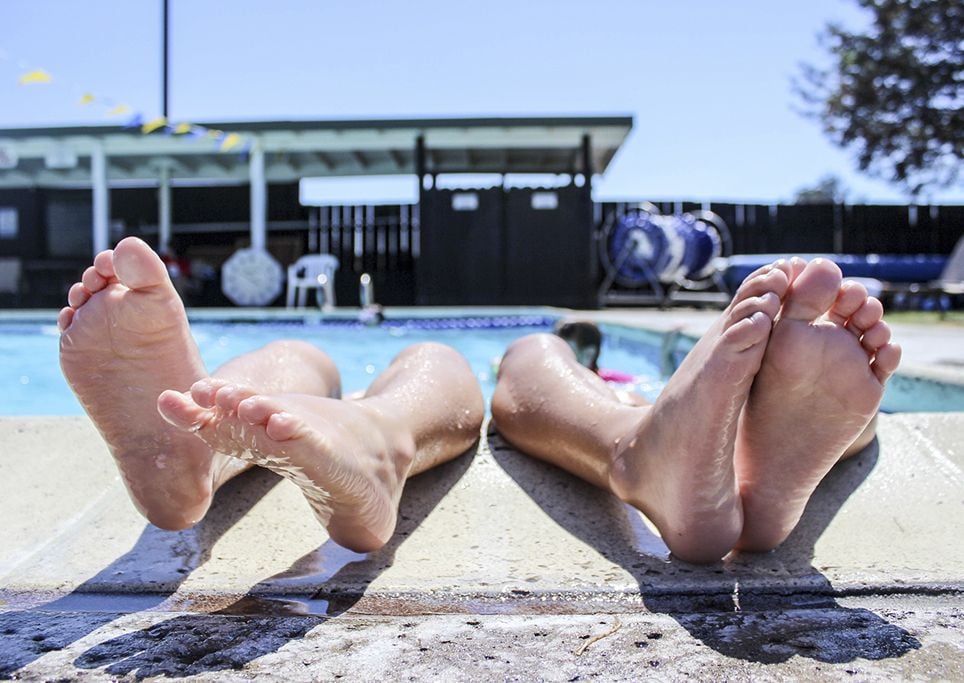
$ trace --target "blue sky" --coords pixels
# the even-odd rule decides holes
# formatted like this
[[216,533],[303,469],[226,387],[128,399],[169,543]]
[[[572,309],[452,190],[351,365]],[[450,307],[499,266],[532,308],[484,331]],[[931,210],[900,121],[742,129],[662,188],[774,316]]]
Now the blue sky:
[[[171,118],[196,123],[229,120],[451,116],[632,114],[635,130],[597,188],[597,198],[786,201],[828,173],[841,177],[852,201],[903,201],[899,188],[857,173],[850,153],[828,143],[817,123],[798,114],[790,83],[801,61],[825,61],[816,36],[829,19],[857,27],[866,21],[852,0],[639,1],[497,0],[470,2],[415,0],[390,2],[314,0],[171,0]],[[160,0],[0,0],[0,126],[111,123],[104,107],[77,105],[83,92],[125,103],[150,116],[160,112]],[[31,68],[42,68],[55,77],[49,85],[19,86],[16,79]],[[932,194],[934,202],[964,202],[964,190],[960,187]]]

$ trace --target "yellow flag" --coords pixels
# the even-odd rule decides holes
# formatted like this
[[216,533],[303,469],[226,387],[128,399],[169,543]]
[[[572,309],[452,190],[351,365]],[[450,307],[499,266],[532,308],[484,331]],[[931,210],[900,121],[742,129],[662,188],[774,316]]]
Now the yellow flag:
[[234,147],[241,143],[241,136],[236,133],[230,133],[225,137],[220,146],[220,150],[224,151],[229,150]]
[[86,93],[80,98],[79,103],[81,105],[89,105],[95,101],[95,97],[90,93]]
[[148,134],[166,125],[167,123],[167,117],[159,117],[142,125],[141,128],[143,134]]
[[178,123],[174,130],[174,134],[185,134],[191,131],[192,124],[188,123]]
[[108,116],[116,116],[123,115],[128,113],[132,110],[127,104],[121,104],[117,105],[108,111]]
[[26,73],[21,76],[18,81],[19,85],[38,84],[45,84],[49,83],[53,80],[51,75],[42,69],[37,69]]

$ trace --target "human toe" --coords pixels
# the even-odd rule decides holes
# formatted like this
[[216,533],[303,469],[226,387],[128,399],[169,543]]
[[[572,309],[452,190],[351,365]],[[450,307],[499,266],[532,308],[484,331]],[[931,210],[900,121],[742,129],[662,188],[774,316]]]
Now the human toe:
[[851,280],[845,280],[841,285],[835,302],[827,314],[828,319],[839,325],[845,325],[851,317],[867,301],[867,290],[861,283]]
[[855,333],[859,335],[875,325],[882,319],[883,313],[883,307],[879,300],[869,296],[860,307],[850,318],[847,323],[848,328],[854,328]]
[[86,289],[92,293],[99,291],[105,287],[107,283],[107,279],[102,276],[96,269],[95,266],[89,266],[84,272],[81,279],[81,282]]
[[236,413],[239,405],[242,401],[256,394],[252,389],[239,385],[228,384],[217,391],[215,398],[215,402],[218,409],[227,412]]
[[119,280],[125,285],[133,289],[141,289],[160,285],[170,281],[166,267],[157,254],[143,241],[135,237],[128,237],[118,243],[113,253],[113,268]]
[[169,424],[186,431],[197,431],[210,417],[211,411],[197,404],[189,394],[171,390],[166,390],[158,396],[157,403],[158,412]]
[[57,324],[59,332],[65,332],[72,321],[74,313],[74,309],[70,307],[63,307],[58,315]]
[[81,306],[89,300],[92,294],[86,289],[82,283],[78,282],[70,287],[67,298],[69,306],[75,309]]
[[787,273],[779,268],[771,268],[757,275],[747,278],[741,285],[733,300],[737,304],[747,299],[760,296],[768,292],[775,292],[781,299],[789,285],[789,279]]
[[735,323],[751,316],[757,312],[763,312],[769,319],[774,319],[778,312],[781,304],[780,298],[778,294],[772,291],[767,291],[758,296],[752,297],[739,302],[733,309],[730,316],[731,324]]
[[881,384],[885,383],[896,370],[899,365],[901,357],[901,349],[899,345],[892,343],[887,343],[877,349],[871,367],[876,377]]
[[807,264],[801,273],[793,280],[780,313],[780,318],[811,321],[815,320],[829,310],[837,298],[840,289],[842,276],[839,267],[831,261],[821,258],[817,258]]
[[891,338],[891,328],[883,321],[879,321],[866,330],[861,338],[861,343],[867,351],[872,353],[889,343]]
[[284,441],[292,439],[297,435],[303,424],[302,420],[287,412],[281,411],[271,415],[267,422],[266,428],[266,432],[269,437],[276,441]]
[[216,403],[215,399],[219,390],[228,385],[226,381],[210,377],[196,381],[191,387],[190,392],[193,400],[202,407],[211,408],[215,407]]
[[113,250],[105,250],[96,255],[93,262],[93,266],[101,276],[108,280],[116,276],[113,260],[114,253]]

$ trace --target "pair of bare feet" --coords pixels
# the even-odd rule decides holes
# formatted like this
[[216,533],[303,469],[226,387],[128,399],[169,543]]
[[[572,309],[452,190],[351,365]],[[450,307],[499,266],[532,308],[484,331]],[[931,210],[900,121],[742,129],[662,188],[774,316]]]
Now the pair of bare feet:
[[[429,343],[405,350],[359,400],[341,400],[337,372],[324,354],[305,344],[280,342],[207,373],[191,335],[184,310],[163,264],[145,243],[131,237],[99,255],[68,294],[68,306],[60,312],[61,364],[68,381],[107,442],[137,508],[161,528],[182,529],[201,520],[217,487],[252,464],[270,468],[297,484],[334,541],[361,552],[384,545],[394,529],[398,503],[406,478],[465,452],[478,437],[484,413],[481,393],[469,366],[451,349]],[[492,408],[498,426],[509,441],[607,488],[644,511],[656,522],[670,548],[683,559],[712,562],[734,547],[750,550],[773,548],[789,533],[819,480],[865,430],[879,404],[884,383],[900,359],[878,304],[856,283],[841,283],[839,269],[827,261],[781,261],[750,276],[715,326],[702,338],[651,409],[609,406],[606,389],[589,382],[588,400],[573,388],[567,357],[537,351],[553,344],[540,337],[523,339],[507,351]],[[526,433],[536,435],[552,428],[561,447],[548,454],[527,446]],[[562,377],[558,394],[546,395],[529,379],[534,371],[544,378]],[[609,416],[599,431],[596,409]]]
[[769,265],[748,276],[723,314],[687,356],[652,406],[628,406],[596,375],[579,364],[567,343],[548,334],[519,340],[506,352],[492,405],[493,416],[502,435],[521,450],[562,467],[616,495],[648,514],[675,555],[692,562],[712,562],[733,550],[762,551],[778,546],[795,526],[819,481],[838,460],[868,444],[873,437],[871,424],[881,400],[884,383],[899,364],[900,348],[890,342],[891,331],[882,318],[882,307],[859,283],[842,281],[838,266],[821,258],[808,263],[796,258]]
[[438,344],[418,344],[402,352],[359,399],[341,399],[338,372],[331,360],[316,347],[300,342],[277,342],[232,360],[209,375],[202,362],[182,304],[160,259],[143,241],[127,237],[112,251],[101,252],[68,294],[68,306],[60,311],[61,363],[64,374],[112,452],[135,506],[155,525],[171,530],[189,527],[204,517],[216,489],[252,464],[265,467],[296,483],[333,540],[361,553],[382,547],[394,531],[399,498],[406,478],[466,451],[478,438],[484,414],[483,397],[470,367],[455,351]]

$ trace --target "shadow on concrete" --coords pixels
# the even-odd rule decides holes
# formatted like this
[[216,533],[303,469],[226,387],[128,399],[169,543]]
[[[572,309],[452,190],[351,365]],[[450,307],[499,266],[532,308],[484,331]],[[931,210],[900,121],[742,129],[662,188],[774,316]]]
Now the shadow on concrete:
[[252,589],[252,593],[277,593],[284,589],[286,583],[294,580],[302,583],[306,581],[320,587],[312,596],[312,601],[324,601],[327,616],[337,616],[352,608],[364,595],[369,585],[394,563],[396,551],[422,523],[467,471],[478,448],[477,442],[463,455],[408,480],[399,507],[399,517],[395,532],[386,545],[377,551],[366,554],[353,553],[329,540],[315,551],[303,557],[285,572],[265,580]]
[[726,656],[761,663],[782,663],[797,655],[824,662],[841,663],[861,658],[872,660],[897,657],[922,646],[912,635],[868,610],[843,607],[834,600],[832,584],[811,564],[816,542],[846,500],[876,465],[879,453],[876,441],[860,454],[835,467],[818,488],[793,534],[777,551],[761,555],[739,555],[711,566],[692,565],[670,558],[663,542],[646,525],[637,511],[612,496],[551,465],[522,454],[507,444],[493,428],[488,439],[494,459],[556,523],[629,573],[638,584],[642,600],[650,612],[669,614],[697,640]]
[[[175,592],[189,574],[209,559],[211,547],[281,480],[266,470],[252,469],[225,484],[217,494],[206,517],[191,529],[177,532],[165,531],[148,524],[130,550],[65,596],[29,610],[0,613],[0,630],[10,647],[5,644],[0,662],[0,676],[7,676],[34,661],[47,652],[64,648],[117,618],[119,612],[156,609]],[[152,580],[138,584],[137,575],[144,572],[149,567]],[[119,587],[132,584],[137,585],[136,593],[130,594]]]
[[[258,583],[242,598],[217,611],[161,619],[147,627],[99,642],[75,659],[74,666],[83,669],[101,669],[113,676],[130,676],[138,680],[158,676],[178,677],[218,671],[237,670],[256,658],[272,653],[355,604],[363,595],[369,584],[393,563],[396,550],[437,505],[471,465],[471,457],[463,456],[409,480],[400,504],[399,524],[390,542],[379,551],[365,555],[353,553],[330,541],[297,561],[289,570]],[[27,649],[11,662],[3,662],[0,674],[10,675],[48,651],[61,649],[119,617],[120,609],[103,613],[71,612],[80,608],[78,594],[104,591],[119,573],[150,565],[154,574],[161,557],[177,558],[176,575],[157,583],[157,592],[135,605],[138,612],[158,607],[177,590],[188,574],[206,561],[215,542],[281,479],[267,471],[255,468],[223,486],[206,518],[191,530],[173,534],[148,526],[134,548],[70,594],[35,611],[0,615],[0,634],[12,629],[23,636]],[[325,584],[310,601],[272,597],[289,589],[293,581],[299,586]],[[37,642],[31,634],[52,634]],[[312,609],[319,605],[325,610],[320,615]]]

